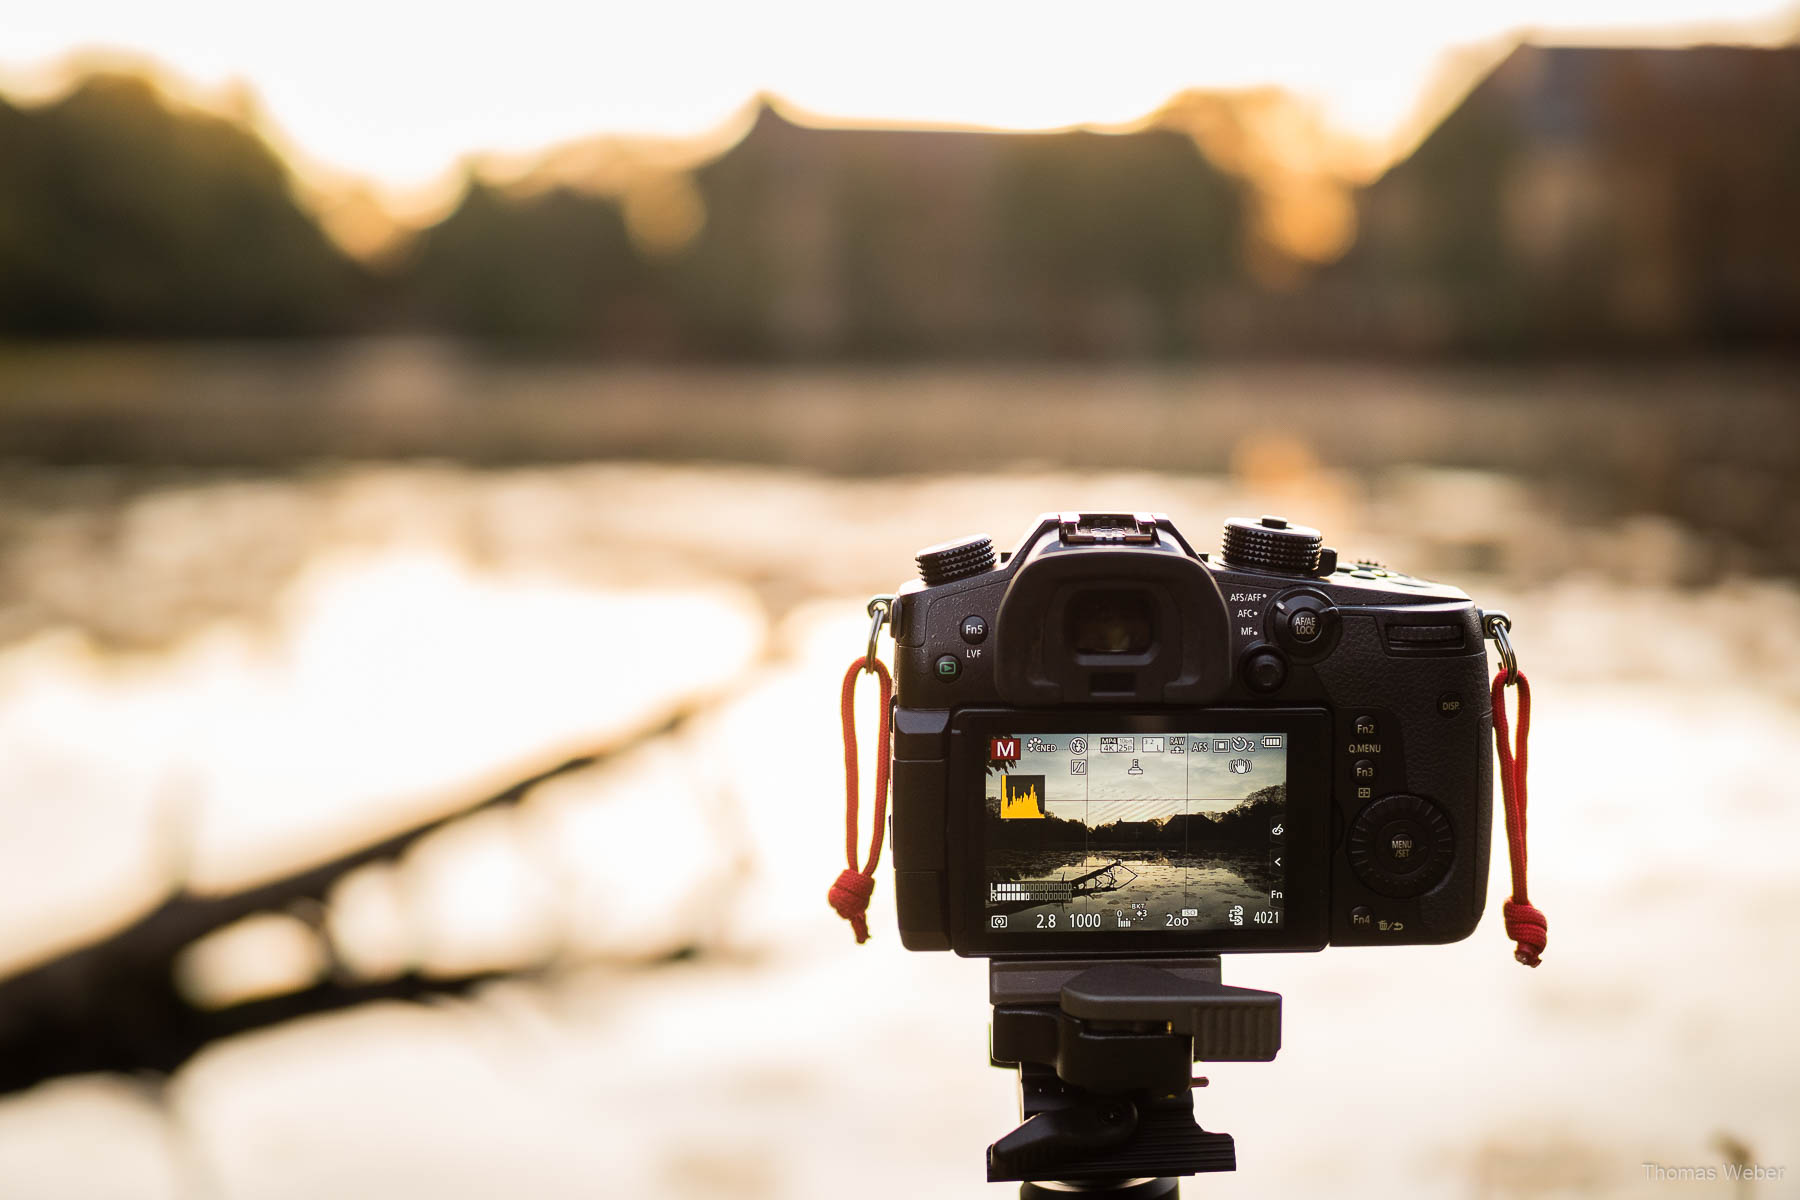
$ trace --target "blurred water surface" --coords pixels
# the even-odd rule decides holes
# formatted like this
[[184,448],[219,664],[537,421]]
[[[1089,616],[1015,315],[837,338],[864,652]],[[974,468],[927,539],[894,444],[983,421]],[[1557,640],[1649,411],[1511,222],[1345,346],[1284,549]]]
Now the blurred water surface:
[[[886,878],[861,949],[822,900],[843,855],[837,679],[866,636],[863,599],[904,579],[917,546],[978,530],[1007,545],[1045,508],[1159,509],[1205,544],[1224,516],[1273,510],[1321,526],[1340,551],[1447,578],[1512,616],[1537,699],[1532,749],[1533,894],[1552,919],[1545,967],[1518,968],[1498,927],[1504,860],[1479,934],[1458,946],[1233,959],[1229,979],[1287,995],[1287,1040],[1276,1064],[1215,1066],[1200,1120],[1238,1135],[1240,1173],[1188,1185],[1191,1194],[1641,1195],[1644,1163],[1719,1162],[1721,1137],[1741,1144],[1800,1183],[1796,839],[1793,751],[1800,746],[1800,594],[1790,573],[1794,380],[1769,367],[1523,372],[1280,367],[663,372],[470,360],[411,344],[292,352],[35,351],[8,359],[0,424],[16,452],[0,483],[0,967],[20,971],[126,925],[175,889],[226,893],[469,805],[587,752],[594,758],[344,879],[318,921],[281,912],[209,939],[175,964],[190,995],[215,1006],[337,975],[515,973],[452,1001],[366,1005],[215,1043],[164,1084],[104,1075],[64,1079],[0,1100],[0,1195],[292,1197],[322,1195],[980,1196],[983,1147],[1015,1119],[1009,1077],[986,1067],[981,964],[899,950]],[[491,431],[530,428],[530,455]]]

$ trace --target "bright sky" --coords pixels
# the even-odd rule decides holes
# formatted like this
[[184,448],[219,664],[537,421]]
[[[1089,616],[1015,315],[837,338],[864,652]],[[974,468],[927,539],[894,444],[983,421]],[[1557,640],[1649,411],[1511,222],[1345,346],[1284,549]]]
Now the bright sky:
[[754,4],[668,0],[629,5],[519,0],[497,5],[321,0],[302,6],[246,4],[241,0],[60,0],[12,4],[0,26],[0,78],[16,89],[42,88],[68,55],[97,51],[149,57],[205,90],[248,82],[280,140],[316,165],[366,176],[393,190],[427,186],[471,150],[520,154],[599,132],[690,134],[716,127],[760,91],[830,118],[1031,128],[1130,121],[1184,88],[1278,84],[1319,102],[1332,124],[1381,141],[1406,125],[1447,51],[1531,29],[1554,41],[1776,40],[1800,27],[1800,9],[1763,0],[1402,0],[1390,3],[1055,3],[1002,0],[915,0],[905,5],[847,3],[843,0],[766,0]]

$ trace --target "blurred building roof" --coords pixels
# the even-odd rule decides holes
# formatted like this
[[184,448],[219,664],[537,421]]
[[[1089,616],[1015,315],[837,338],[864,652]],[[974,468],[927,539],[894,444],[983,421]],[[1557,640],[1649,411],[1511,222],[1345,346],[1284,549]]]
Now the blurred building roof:
[[1771,344],[1800,335],[1800,133],[1800,47],[1573,48],[1521,46],[1484,79],[1416,150],[1364,191],[1359,207],[1362,233],[1345,266],[1367,291],[1363,326],[1377,342],[1489,348]]

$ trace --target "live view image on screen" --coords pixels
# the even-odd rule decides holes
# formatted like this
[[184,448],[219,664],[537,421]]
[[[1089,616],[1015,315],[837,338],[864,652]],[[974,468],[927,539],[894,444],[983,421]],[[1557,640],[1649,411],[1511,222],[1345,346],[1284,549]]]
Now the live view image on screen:
[[1266,733],[1064,734],[999,736],[990,740],[984,825],[987,921],[991,930],[1065,931],[1278,929],[1283,922],[1287,736]]

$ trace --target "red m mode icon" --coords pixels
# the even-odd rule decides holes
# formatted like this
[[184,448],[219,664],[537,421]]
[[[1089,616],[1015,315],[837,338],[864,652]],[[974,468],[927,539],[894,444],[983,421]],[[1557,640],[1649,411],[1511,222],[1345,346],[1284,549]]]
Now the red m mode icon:
[[1016,738],[996,738],[990,740],[990,761],[999,762],[1008,762],[1017,761],[1020,757],[1020,739]]

